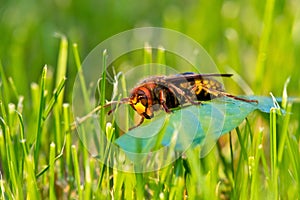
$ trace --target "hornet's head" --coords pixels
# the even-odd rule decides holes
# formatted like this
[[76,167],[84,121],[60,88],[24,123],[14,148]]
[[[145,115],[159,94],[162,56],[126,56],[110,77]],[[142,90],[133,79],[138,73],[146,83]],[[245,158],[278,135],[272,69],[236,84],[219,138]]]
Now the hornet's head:
[[146,118],[147,119],[151,119],[153,116],[153,110],[152,106],[153,104],[151,90],[148,88],[143,86],[139,86],[139,87],[133,89],[130,95],[129,102],[129,103],[136,112],[141,116]]

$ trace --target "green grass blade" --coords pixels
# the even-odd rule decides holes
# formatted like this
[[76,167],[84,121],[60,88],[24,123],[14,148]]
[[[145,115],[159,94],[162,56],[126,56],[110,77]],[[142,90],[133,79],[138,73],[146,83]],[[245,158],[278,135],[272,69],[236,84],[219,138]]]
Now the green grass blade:
[[154,72],[152,65],[153,60],[152,55],[152,49],[151,44],[145,43],[144,48],[144,63],[147,67],[145,69],[145,73],[143,74],[153,74]]
[[[4,119],[0,116],[1,127],[0,128],[0,153],[1,157],[0,158],[2,170],[3,170],[4,174],[9,174],[9,172],[8,161],[10,157],[9,157],[8,145],[6,129],[7,127]],[[4,109],[3,106],[2,102],[0,102],[0,106],[1,110]]]
[[[114,184],[114,191],[115,199],[121,199],[124,194],[122,193],[124,192],[122,188],[125,180],[124,181],[125,177],[124,172],[120,171],[119,171],[116,169],[113,170]],[[126,187],[125,185],[124,187]]]
[[53,108],[55,104],[56,103],[57,103],[59,97],[65,85],[66,79],[65,77],[64,77],[59,84],[55,90],[52,97],[51,98],[43,114],[43,120],[46,120]]
[[233,133],[229,132],[229,135],[230,149],[231,165],[230,168],[231,166],[232,177],[232,181],[234,186],[235,173],[234,166],[234,162],[233,162],[234,160],[233,155],[234,155],[233,151],[234,153],[233,147],[232,134]]
[[285,147],[287,138],[289,133],[288,132],[288,126],[290,122],[290,118],[292,111],[292,104],[290,103],[288,103],[286,107],[286,113],[283,119],[283,122],[281,131],[279,144],[278,151],[278,162],[281,163],[283,155],[284,147]]
[[69,169],[69,173],[73,172],[72,171],[72,165],[71,148],[72,142],[70,126],[69,127],[70,121],[70,105],[66,103],[64,103],[63,106],[63,112],[64,130],[66,139],[65,152],[66,159],[65,160],[67,165]]
[[27,144],[26,141],[24,133],[24,123],[22,115],[17,110],[16,112],[17,114],[19,119],[20,127],[20,141],[22,145],[23,149],[23,152],[25,156],[25,158],[28,154],[29,149]]
[[[1,101],[5,104],[3,105],[7,105],[7,103],[11,101],[11,94],[10,94],[11,92],[8,85],[8,80],[4,72],[4,71],[1,60],[0,58],[0,90],[1,88],[0,93]],[[3,115],[6,113],[2,113]]]
[[77,73],[79,78],[80,83],[82,92],[85,105],[89,105],[89,98],[88,94],[85,80],[84,75],[82,69],[82,67],[78,50],[78,48],[77,44],[73,44],[73,53],[77,69]]
[[287,87],[290,81],[290,77],[289,76],[285,82],[283,89],[282,97],[282,101],[281,104],[283,109],[286,109],[287,107],[288,100]]
[[163,48],[162,46],[158,48],[157,51],[157,63],[161,65],[162,66],[158,66],[158,68],[156,70],[157,74],[166,74],[166,72],[165,67],[162,67],[166,65],[166,55],[164,47]]
[[171,184],[172,186],[170,190],[170,194],[169,198],[172,199],[184,199],[184,178],[183,173],[184,171],[182,163],[182,159],[178,159],[175,163],[174,168],[175,168],[174,173],[174,177]]
[[[66,76],[67,65],[68,51],[68,42],[66,36],[62,35],[64,34],[58,34],[57,32],[56,36],[60,37],[61,41],[60,40],[60,45],[58,59],[57,65],[56,80],[55,86],[57,89],[60,84],[61,80],[63,80]],[[58,104],[61,105],[62,105],[63,99],[63,95],[58,98]]]
[[[136,194],[136,198],[138,199],[142,199],[144,198],[144,194],[145,188],[144,190],[145,184],[144,178],[142,173],[135,173],[136,181],[136,188],[135,190]],[[142,171],[139,169],[137,169],[137,171]],[[137,167],[136,165],[135,167]]]
[[261,38],[259,46],[259,50],[256,65],[255,76],[256,74],[256,83],[257,89],[262,89],[261,84],[262,86],[262,81],[264,80],[265,70],[266,60],[268,52],[270,37],[272,33],[272,28],[273,16],[275,4],[275,0],[267,0],[266,2],[264,16],[263,25],[263,29]]
[[18,170],[16,158],[16,150],[15,146],[13,142],[12,136],[10,132],[10,128],[6,122],[0,117],[1,127],[2,132],[3,130],[5,142],[4,140],[4,142],[6,158],[6,168],[7,174],[9,177],[9,181],[12,186],[12,190],[13,192],[16,196],[16,198],[23,198],[23,193],[22,186],[23,185],[19,184],[20,180],[20,176],[18,176]]
[[271,170],[271,180],[270,185],[272,189],[271,192],[272,199],[278,199],[278,164],[277,145],[277,139],[276,118],[276,114],[278,111],[279,110],[275,108],[271,108],[270,113],[270,144]]
[[8,79],[11,90],[17,100],[19,98],[19,94],[13,80],[10,76]]
[[[126,85],[126,79],[124,75],[122,73],[121,75],[121,79],[120,77],[121,81],[122,95],[124,97],[126,97],[128,93],[128,91]],[[129,113],[129,115],[125,115],[123,121],[124,121],[124,125],[126,126],[124,126],[125,130],[128,130],[130,128],[129,125],[129,120],[130,122],[129,117],[130,115],[129,108],[127,105],[124,109],[125,114],[126,113]]]
[[136,177],[135,179],[136,174],[129,173],[125,173],[124,176],[125,176],[124,179],[124,199],[135,199],[134,193],[136,182]]
[[5,140],[2,128],[0,128],[0,158],[2,170],[4,170],[6,174],[9,171],[5,170],[7,169],[7,160],[6,149]]
[[55,143],[52,142],[50,145],[50,149],[49,164],[49,199],[52,200],[56,199],[55,188]]
[[40,148],[42,135],[42,131],[43,115],[45,104],[45,88],[47,71],[47,67],[46,65],[43,69],[40,86],[40,95],[39,112],[37,122],[37,128],[35,145],[34,158],[35,162],[35,166],[37,166],[40,152]]
[[[115,132],[114,129],[110,123],[108,123],[106,127],[106,132],[107,136],[109,139],[107,143],[107,145],[105,145],[104,154],[104,163],[101,163],[102,166],[101,167],[100,174],[98,182],[98,188],[101,188],[102,183],[105,176],[105,172],[108,172],[107,170],[107,166],[109,166],[109,157],[110,157],[112,141],[113,141]],[[106,174],[107,176],[105,177],[109,178],[109,174],[108,173]],[[109,182],[109,181],[110,180],[106,181]]]
[[29,156],[25,157],[25,163],[26,181],[25,180],[27,195],[27,199],[37,200],[40,199],[40,195],[38,186],[37,185],[35,174],[34,160],[31,155],[27,155]]
[[[5,199],[5,191],[4,182],[1,171],[0,172],[0,187],[1,197],[0,195],[1,199]],[[1,134],[1,131],[0,133]],[[0,136],[1,138],[1,135]]]
[[[105,101],[106,87],[106,73],[107,62],[108,54],[106,50],[104,50],[102,56],[102,65],[104,70],[103,70],[101,79],[100,92],[101,92],[100,97],[100,105],[105,105]],[[105,128],[106,118],[105,116],[106,114],[104,109],[101,109],[100,112],[100,120],[101,118],[100,125],[102,126],[99,126],[103,129]]]
[[[41,171],[36,174],[36,178],[38,178],[42,175],[49,169],[49,165],[48,165],[44,167]],[[61,150],[59,154],[55,157],[55,161],[59,160],[63,155],[64,150],[65,146],[65,142],[64,141],[64,145]]]
[[55,80],[56,80],[55,84],[55,88],[61,88],[60,92],[60,95],[56,97],[56,105],[58,105],[54,107],[54,111],[55,129],[55,143],[57,147],[57,149],[61,149],[62,147],[62,135],[63,137],[61,126],[61,112],[64,96],[64,90],[62,86],[62,82],[63,83],[66,76],[67,67],[68,49],[68,43],[67,38],[63,34],[57,33],[56,36],[61,38],[60,39],[60,44],[58,58],[57,64],[57,68]]
[[[90,162],[87,164],[85,164],[85,178],[84,193],[84,197],[82,197],[86,200],[91,199],[92,197],[93,181],[94,176],[93,175],[95,168],[95,161],[94,159],[90,159]],[[88,161],[84,162],[85,163]]]
[[74,170],[74,174],[77,187],[78,197],[78,199],[82,199],[83,198],[82,193],[82,188],[81,184],[80,171],[78,159],[78,156],[75,145],[72,145],[71,149],[73,161]]
[[250,195],[250,199],[257,199],[259,192],[258,194],[259,183],[258,179],[260,175],[259,170],[259,163],[261,160],[261,156],[263,153],[263,134],[262,129],[259,133],[256,144],[255,149],[256,149],[255,153],[253,157],[253,163],[251,171],[251,187],[250,185],[251,190]]
[[[99,87],[100,87],[100,97],[99,101],[101,106],[105,105],[106,89],[106,78],[107,68],[106,70],[107,64],[108,54],[107,50],[104,50],[102,53],[102,66],[103,72],[102,70],[102,75]],[[103,134],[105,133],[106,121],[106,114],[105,109],[100,109],[99,116],[99,121],[101,134]],[[95,141],[100,143],[98,144],[97,142],[97,145],[99,149],[99,153],[100,155],[104,155],[105,148],[104,145],[98,145],[101,144],[105,144],[105,141],[103,141],[103,137],[100,137],[100,141]]]

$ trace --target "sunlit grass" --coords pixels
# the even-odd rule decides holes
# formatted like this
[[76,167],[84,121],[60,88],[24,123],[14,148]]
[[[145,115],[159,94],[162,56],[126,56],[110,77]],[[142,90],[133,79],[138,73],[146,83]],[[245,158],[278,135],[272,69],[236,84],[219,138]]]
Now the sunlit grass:
[[[57,100],[64,86],[64,79],[56,88],[52,98],[45,98],[45,81],[47,67],[44,67],[39,86],[41,102],[36,116],[40,121],[37,125],[38,140],[33,144],[28,144],[24,135],[24,120],[20,109],[15,116],[17,108],[11,104],[7,112],[1,119],[0,145],[1,153],[1,193],[3,198],[22,198],[26,197],[36,199],[47,197],[54,199],[58,197],[83,199],[96,198],[145,198],[201,198],[207,199],[230,198],[242,198],[259,199],[263,193],[270,198],[276,198],[280,196],[297,197],[299,191],[298,187],[299,183],[298,173],[299,151],[295,148],[296,142],[288,132],[291,110],[291,104],[287,102],[287,109],[285,115],[275,108],[270,111],[270,124],[257,133],[251,123],[256,119],[250,116],[245,125],[222,138],[229,137],[229,142],[223,146],[219,144],[211,150],[209,154],[203,158],[199,158],[200,151],[199,147],[191,148],[186,152],[186,156],[180,158],[168,166],[155,172],[141,173],[127,173],[108,168],[109,163],[101,163],[96,159],[90,158],[80,143],[73,143],[74,132],[70,128],[71,121],[69,104],[60,104]],[[48,120],[50,112],[55,106],[59,106],[62,113],[60,131],[63,135],[59,140],[56,136],[51,140],[44,137],[45,130],[49,130]],[[114,130],[111,125],[107,125],[106,132],[111,141],[114,137]],[[281,179],[294,183],[288,190],[282,190],[287,187],[281,184]],[[62,139],[62,145],[63,155],[57,154],[62,150],[57,148],[56,143]],[[35,157],[35,163],[32,156],[45,154],[48,158],[42,167],[45,158]],[[290,165],[283,163],[287,156],[292,160]],[[268,133],[270,129],[270,150],[268,150]],[[104,152],[108,157],[109,147],[104,148]],[[24,164],[17,162],[17,155]],[[2,113],[6,113],[5,109],[2,104]],[[278,142],[278,137],[283,138],[282,142]],[[48,143],[49,148],[41,147]],[[277,135],[282,132],[287,135]]]
[[[66,76],[72,80],[76,71],[79,75],[86,106],[88,103],[88,96],[81,69],[81,59],[76,45],[73,46],[73,52],[69,51],[67,37],[60,35],[60,46],[54,45],[47,38],[51,38],[52,33],[42,38],[44,43],[36,45],[39,35],[33,30],[48,32],[51,27],[35,27],[47,15],[42,15],[35,5],[27,13],[31,13],[33,17],[25,16],[25,23],[21,25],[7,18],[9,13],[13,13],[14,7],[8,2],[4,3],[9,9],[3,16],[0,29],[4,33],[15,33],[1,36],[3,40],[1,51],[0,76],[0,199],[63,199],[105,199],[184,199],[258,199],[265,198],[298,199],[300,193],[299,104],[293,104],[287,100],[289,91],[295,96],[299,90],[298,67],[300,51],[296,24],[300,22],[294,15],[293,1],[283,3],[284,7],[270,0],[265,10],[262,3],[253,1],[252,4],[213,1],[210,5],[204,4],[188,5],[182,12],[180,2],[170,7],[161,8],[165,13],[160,22],[149,19],[153,25],[163,24],[167,27],[178,29],[191,36],[205,46],[221,68],[231,67],[247,80],[254,91],[260,91],[266,96],[271,90],[276,96],[280,96],[284,88],[283,103],[284,112],[280,114],[277,108],[272,109],[269,115],[254,113],[238,128],[220,138],[218,142],[204,158],[199,158],[200,146],[189,149],[184,156],[164,168],[157,171],[145,173],[128,173],[113,169],[91,157],[82,143],[76,139],[78,134],[68,126],[73,122],[70,97],[71,87],[66,85]],[[87,52],[101,39],[93,31],[103,32],[103,27],[91,30],[106,20],[99,16],[99,21],[90,19],[85,26],[87,34],[83,31],[72,27],[72,23],[66,24],[70,30],[65,31],[83,47],[82,43],[91,43],[82,51]],[[117,136],[114,127],[101,120],[111,141]],[[164,49],[158,49],[158,62],[165,64]],[[92,8],[84,3],[73,5],[85,11]],[[59,4],[55,6],[47,5],[53,10],[66,9],[65,5]],[[122,30],[117,28],[106,33],[103,39]],[[151,61],[152,52],[145,51],[145,62]],[[123,15],[128,15],[128,10],[133,13],[126,4]],[[290,85],[284,85],[284,81],[291,75]],[[26,43],[35,43],[29,49],[25,49]],[[15,34],[19,35],[19,41],[10,37]],[[267,26],[267,30],[263,30],[263,19]],[[42,61],[52,64],[44,67]],[[125,78],[121,75],[121,81],[125,85]],[[110,149],[106,147],[103,151],[109,153]],[[137,15],[143,11],[136,9]],[[113,12],[122,12],[116,8]],[[32,76],[28,76],[28,71],[32,72]],[[13,31],[5,28],[14,27]],[[109,8],[114,6],[109,2]],[[216,6],[220,12],[215,12]],[[257,70],[253,70],[256,63]],[[103,61],[105,66],[105,54]],[[240,21],[235,20],[240,17]]]

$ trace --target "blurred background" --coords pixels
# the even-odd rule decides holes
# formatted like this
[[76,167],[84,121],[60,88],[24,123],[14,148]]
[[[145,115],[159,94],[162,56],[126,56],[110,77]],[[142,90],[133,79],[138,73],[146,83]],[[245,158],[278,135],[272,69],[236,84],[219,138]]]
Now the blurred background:
[[[152,1],[122,0],[115,1],[106,0],[78,1],[66,0],[46,0],[40,1],[2,0],[0,7],[0,55],[1,63],[8,77],[12,77],[20,94],[27,96],[29,92],[31,82],[39,82],[42,68],[46,64],[50,66],[50,70],[55,74],[60,39],[54,36],[57,32],[65,35],[69,42],[69,49],[67,90],[71,93],[72,87],[76,72],[72,49],[72,43],[78,43],[81,60],[98,44],[111,36],[123,31],[137,27],[150,26],[164,27],[179,31],[189,36],[198,42],[206,49],[222,72],[232,69],[244,79],[254,91],[255,95],[269,95],[270,91],[276,96],[281,96],[284,83],[290,75],[291,79],[288,89],[290,96],[299,95],[300,55],[300,13],[299,0],[274,0],[274,10],[266,16],[266,2],[258,0],[241,1],[227,0],[214,0],[208,1],[198,0],[156,0]],[[262,39],[266,33],[264,41],[266,48],[258,58]],[[270,19],[271,26],[265,31],[264,21]],[[233,86],[234,93],[239,93],[241,89]],[[258,64],[258,59],[262,59],[263,64]]]

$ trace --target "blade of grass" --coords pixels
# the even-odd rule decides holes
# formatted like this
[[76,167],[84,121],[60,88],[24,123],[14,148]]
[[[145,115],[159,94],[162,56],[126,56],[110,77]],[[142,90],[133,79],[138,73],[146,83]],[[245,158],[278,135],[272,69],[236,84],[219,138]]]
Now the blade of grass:
[[153,74],[154,70],[153,72],[152,63],[152,48],[149,43],[145,43],[144,48],[144,63],[147,67],[145,69],[145,73],[143,74],[150,75],[148,74]]
[[[4,104],[5,105],[7,105],[8,102],[11,102],[11,97],[10,93],[11,93],[9,89],[8,82],[8,80],[4,72],[4,69],[3,68],[1,58],[0,60],[0,81],[1,85],[0,83],[1,90],[0,94],[1,100]],[[5,113],[6,112],[2,112],[3,116]]]
[[286,107],[286,113],[283,119],[281,134],[280,133],[281,137],[279,142],[278,153],[278,162],[281,163],[284,149],[288,135],[288,127],[290,120],[290,116],[292,112],[292,104],[290,103],[288,103]]
[[166,65],[166,56],[164,47],[160,46],[159,48],[158,46],[157,53],[157,63],[161,65],[157,67],[156,72],[158,74],[166,74],[166,71],[164,66]]
[[189,149],[186,151],[187,161],[189,168],[188,178],[186,178],[187,184],[187,191],[191,199],[198,199],[202,196],[204,188],[200,187],[206,184],[203,184],[203,180],[204,176],[203,169],[201,164],[201,160],[199,159],[199,155],[201,155],[201,150],[200,148],[196,148],[194,149]]
[[[216,146],[217,146],[218,153],[220,157],[220,160],[225,169],[224,168],[224,172],[228,178],[229,177],[230,177],[229,173],[230,171],[233,177],[235,176],[233,176],[234,174],[234,168],[233,164],[232,163],[234,162],[230,163],[233,165],[228,166],[230,165],[228,164],[225,157],[222,152],[222,147],[219,141],[218,141]],[[231,132],[229,132],[229,138],[231,158],[233,160],[233,149]]]
[[262,34],[259,46],[259,50],[257,59],[256,64],[255,72],[256,76],[256,83],[257,89],[262,89],[261,84],[262,86],[262,81],[264,80],[265,70],[266,61],[269,45],[269,41],[271,37],[272,32],[272,25],[275,0],[267,0],[266,2],[264,15],[263,26]]
[[283,109],[286,109],[288,101],[287,87],[290,81],[290,77],[289,76],[285,82],[283,89],[282,97],[282,101],[281,104]]
[[70,125],[69,127],[70,121],[70,107],[68,103],[64,103],[63,106],[63,112],[64,130],[66,140],[65,151],[65,160],[68,167],[69,174],[70,172],[71,174],[73,166],[72,168],[71,148],[72,142],[71,134]]
[[271,180],[270,185],[272,189],[270,190],[272,191],[270,195],[271,195],[272,199],[278,199],[278,168],[277,145],[277,140],[276,119],[276,115],[278,111],[278,109],[276,108],[271,108],[270,113],[270,144],[271,170]]
[[[109,138],[108,142],[104,143],[105,144],[104,155],[104,161],[102,164],[101,162],[102,166],[100,173],[100,176],[98,182],[98,189],[101,188],[102,182],[103,184],[103,179],[105,176],[105,174],[107,166],[110,166],[109,161],[109,159],[111,151],[110,152],[112,142],[114,137],[114,133],[115,133],[114,129],[111,124],[112,123],[107,123],[106,129],[106,133]],[[109,174],[106,175],[108,175],[107,177],[109,180]],[[108,182],[110,181],[108,180],[107,180]]]
[[27,190],[27,197],[25,198],[29,199],[36,200],[40,199],[40,195],[38,187],[36,182],[35,171],[35,167],[34,161],[31,155],[27,155],[29,156],[25,157],[25,164],[26,180],[25,182]]
[[[123,97],[126,97],[128,92],[127,89],[126,84],[126,80],[124,75],[122,73],[121,78],[121,83],[122,93]],[[127,130],[129,129],[129,115],[125,115],[124,119],[123,119],[125,127],[124,126],[125,130]],[[127,105],[124,109],[125,114],[126,113],[129,113],[129,109]]]
[[[101,89],[100,105],[105,105],[105,101],[106,85],[106,75],[107,71],[106,70],[108,55],[107,50],[104,50],[102,56],[102,63],[103,61],[102,65],[104,70],[103,69],[101,80],[100,91]],[[104,120],[104,124],[102,123],[100,123],[104,125],[105,125],[105,121]],[[101,112],[101,116],[102,118],[102,114]],[[106,126],[102,126],[100,127],[104,127]],[[103,119],[105,119],[104,117]]]
[[[68,41],[65,35],[64,35],[60,33],[56,33],[55,36],[59,38],[60,38],[60,43],[58,55],[57,65],[55,77],[55,87],[57,92],[54,93],[54,99],[50,99],[53,101],[51,101],[49,106],[47,112],[51,110],[53,106],[54,124],[55,131],[54,138],[54,142],[56,146],[57,151],[63,148],[63,138],[64,136],[63,129],[61,121],[62,121],[62,107],[64,99],[64,87],[67,68],[68,48]],[[58,172],[57,177],[60,178],[64,178],[63,173],[65,164],[65,160],[63,158],[62,160],[58,160],[57,165],[61,169],[56,172]],[[58,97],[56,94],[59,93]],[[55,102],[55,107],[54,105]]]
[[14,139],[15,136],[16,138],[17,133],[16,128],[18,127],[14,124],[16,124],[16,105],[12,103],[9,103],[8,106],[8,126],[10,127],[10,131],[12,139]]
[[[145,187],[145,183],[143,175],[143,173],[135,173],[136,183],[135,191],[136,193],[136,199],[143,199],[144,197]],[[138,166],[135,166],[136,170],[140,172],[141,171]]]
[[82,199],[83,198],[82,193],[82,189],[80,175],[80,171],[79,167],[78,156],[75,145],[72,145],[71,148],[72,156],[73,160],[74,172],[75,179],[77,187],[78,197],[78,199]]
[[[84,106],[86,110],[91,110],[91,106],[89,101],[89,97],[87,88],[84,75],[83,72],[79,54],[78,50],[78,46],[75,42],[73,45],[73,54],[75,62],[77,69],[77,75],[79,79],[80,83],[81,90],[83,97],[84,102]],[[81,143],[79,145],[79,153],[80,151],[83,155],[83,162],[85,167],[86,173],[91,170],[90,167],[88,159],[89,155],[87,150],[84,145],[86,144],[85,139],[83,136]],[[85,187],[86,192],[84,194],[84,198],[89,200],[88,195],[89,197],[92,189],[91,183],[87,181]],[[84,129],[79,127],[81,130],[79,131],[83,134],[81,135],[85,135],[85,131]],[[92,175],[92,171],[90,175],[91,177]],[[98,142],[95,143],[98,144]],[[91,160],[90,164],[92,162]]]
[[3,133],[4,131],[5,146],[5,150],[7,162],[7,168],[8,174],[10,178],[10,184],[11,182],[13,192],[16,196],[16,198],[23,198],[23,194],[22,185],[17,183],[21,182],[20,177],[21,176],[18,176],[17,168],[18,170],[15,151],[15,146],[12,140],[12,137],[10,132],[10,128],[6,122],[0,117],[1,126]]
[[123,192],[122,185],[123,187],[125,177],[124,172],[120,171],[116,170],[118,169],[113,169],[114,185],[114,191],[115,199],[121,199],[124,194],[122,194]]
[[[234,181],[235,182],[234,187],[235,185],[233,196],[235,198],[246,198],[247,185],[249,180],[249,176],[247,176],[247,172],[245,168],[246,165],[248,168],[248,154],[246,149],[248,141],[248,139],[247,134],[243,134],[241,132],[239,128],[237,126],[236,131],[238,136],[238,140],[241,147],[241,151],[239,156],[238,163],[237,165],[235,174],[236,174]],[[243,138],[242,134],[243,135],[245,136]]]
[[259,163],[261,159],[261,155],[263,154],[263,132],[261,129],[257,138],[256,147],[255,146],[256,151],[254,157],[254,163],[253,168],[251,172],[251,187],[250,185],[251,190],[250,195],[250,199],[257,199],[258,197],[259,192],[258,189],[259,184],[258,179],[260,174],[259,171]]
[[[83,96],[85,106],[87,106],[91,103],[89,103],[89,99],[87,89],[85,80],[82,69],[80,58],[78,50],[78,46],[75,42],[73,45],[73,53],[77,69],[77,72],[80,83]],[[88,107],[87,109],[89,110],[90,108]]]
[[52,97],[51,98],[45,109],[45,110],[43,114],[43,120],[46,120],[52,110],[54,106],[58,101],[58,99],[65,85],[66,79],[65,77],[64,77],[59,84],[55,90]]
[[16,99],[20,98],[19,97],[19,94],[13,80],[10,76],[8,79],[8,80],[10,87],[8,87],[12,89],[11,90],[13,93]]
[[[0,172],[0,187],[1,195],[1,199],[5,199],[5,191],[4,182],[1,171]],[[1,135],[1,131],[0,133]]]
[[[87,88],[84,75],[83,72],[79,54],[78,50],[78,46],[75,42],[73,45],[73,53],[77,70],[77,75],[79,79],[80,83],[81,90],[83,97],[84,102],[84,106],[86,110],[91,110],[91,106],[89,101],[89,97]],[[79,151],[83,153],[83,160],[86,165],[88,165],[87,160],[88,162],[88,157],[89,157],[87,149],[82,145],[87,143],[85,141],[81,141],[83,142],[79,144]],[[82,135],[85,135],[85,131],[83,128],[79,128],[81,129],[80,132],[82,132]],[[85,140],[84,138],[83,136],[83,140]],[[95,143],[98,144],[98,142]]]
[[37,122],[37,129],[36,136],[35,147],[34,156],[35,166],[38,166],[38,160],[39,158],[41,141],[42,133],[43,114],[45,105],[45,84],[47,72],[47,66],[44,66],[41,79],[40,88],[40,95],[39,112]]
[[125,173],[124,176],[125,176],[124,181],[124,199],[135,199],[134,193],[136,182],[136,174],[132,173]]
[[[291,164],[293,170],[290,170],[290,174],[291,172],[295,178],[296,182],[296,183],[299,187],[300,183],[300,178],[299,174],[300,168],[299,149],[299,142],[297,141],[295,141],[295,139],[291,137],[288,137],[286,141],[288,153],[290,159],[288,160],[292,163]],[[298,194],[300,194],[300,190],[298,190]]]
[[175,174],[171,184],[170,193],[169,199],[184,199],[184,181],[183,174],[184,170],[182,162],[182,159],[177,159],[179,160],[176,160],[174,167],[175,168],[174,172]]
[[41,92],[40,86],[36,83],[31,83],[30,87],[31,103],[32,105],[28,108],[30,108],[31,114],[29,114],[30,118],[29,118],[27,123],[28,125],[28,130],[32,130],[30,131],[34,133],[29,134],[28,135],[26,131],[26,138],[28,142],[28,144],[31,144],[35,142],[36,138],[37,125],[37,121],[39,113],[39,106],[35,106],[40,104],[40,90]]
[[245,146],[246,142],[246,136],[244,136],[244,139],[241,132],[238,126],[236,129],[236,130],[240,144],[241,144],[241,150],[243,157],[243,159],[247,159],[248,157],[248,155],[246,149],[246,144]]
[[26,140],[24,134],[24,124],[22,115],[17,110],[16,112],[17,114],[19,119],[20,127],[20,141],[22,145],[23,149],[23,154],[24,152],[25,158],[28,154],[28,146],[26,142]]
[[56,199],[55,188],[55,143],[52,142],[50,145],[49,163],[49,199],[52,200]]
[[[55,84],[55,88],[59,88],[61,85],[61,80],[64,80],[66,76],[67,65],[68,51],[68,42],[66,36],[60,33],[56,33],[55,36],[60,38],[60,44],[58,56],[57,67],[56,75],[55,80],[56,80]],[[56,105],[57,105],[54,109],[55,131],[55,143],[57,147],[57,150],[62,148],[62,137],[63,135],[61,131],[61,112],[63,101],[64,95],[64,91],[63,87],[61,87],[60,96],[57,97],[56,101],[57,101]]]
[[[93,180],[94,176],[93,175],[95,168],[95,161],[94,159],[90,159],[90,160],[89,164],[85,164],[85,180],[84,193],[84,197],[82,198],[86,199],[90,199],[92,198],[91,194],[92,196]],[[86,163],[85,161],[84,163]]]
[[[36,178],[38,178],[42,175],[49,169],[49,165],[48,165],[41,170],[41,171],[36,174]],[[63,155],[64,150],[65,146],[65,142],[66,143],[64,139],[64,144],[59,154],[55,157],[55,161],[56,161],[62,157]]]
[[[56,33],[55,36],[60,38],[60,44],[58,58],[57,66],[56,79],[55,87],[57,88],[60,84],[61,80],[63,80],[66,75],[67,66],[68,50],[68,42],[66,36],[62,34],[58,33]],[[58,98],[58,104],[61,105],[62,105],[63,99],[63,94],[62,96]]]
[[[2,128],[0,128],[0,158],[1,166],[1,170],[4,170],[5,173],[9,172],[5,169],[7,169],[6,165],[7,167],[7,158],[6,158],[7,156],[5,152],[6,152],[5,139],[4,137]],[[1,118],[0,120],[2,120]]]
[[[162,196],[167,199],[169,199],[169,195],[170,191],[169,190],[169,186],[171,185],[172,181],[172,175],[174,172],[174,170],[173,165],[169,165],[161,170],[160,181],[159,179],[160,186],[159,184],[160,190],[157,191],[157,198]],[[183,162],[186,162],[186,160],[183,160]],[[183,165],[185,168],[184,164]],[[185,172],[186,174],[186,169]],[[186,188],[186,185],[185,186]]]
[[233,186],[234,188],[235,182],[234,183],[235,178],[234,163],[233,149],[232,136],[231,132],[230,131],[229,133],[230,149],[231,162],[230,167],[231,165],[232,177],[231,181]]
[[[100,86],[100,105],[103,106],[105,105],[106,84],[106,75],[107,71],[106,71],[108,55],[107,49],[102,52],[102,65],[103,69]],[[100,132],[101,134],[105,134],[106,114],[104,109],[101,109],[99,114],[99,118],[100,122],[99,121],[100,127]],[[99,146],[100,147],[96,147],[99,149],[100,155],[104,155],[104,150],[105,148],[103,144],[105,144],[105,141],[102,141],[102,138],[104,137],[100,137]]]
[[[1,128],[0,129],[0,150],[1,156],[0,158],[2,170],[4,170],[4,174],[9,174],[8,159],[9,158],[7,146],[8,142],[5,140],[7,133],[5,132],[6,128],[6,124],[4,118],[3,119],[0,115]],[[2,102],[0,100],[0,110],[4,110],[4,107]],[[6,119],[6,116],[2,116],[5,117]]]

